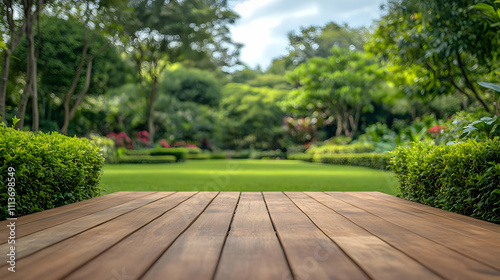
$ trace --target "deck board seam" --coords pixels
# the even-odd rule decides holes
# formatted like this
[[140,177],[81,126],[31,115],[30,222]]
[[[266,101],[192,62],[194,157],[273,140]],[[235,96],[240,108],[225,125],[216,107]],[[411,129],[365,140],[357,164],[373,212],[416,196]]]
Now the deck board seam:
[[277,239],[283,254],[289,270],[292,280],[296,279],[292,269],[285,250],[280,238],[274,222],[271,215],[268,207],[267,202],[264,195],[263,196],[263,192],[260,192],[266,208],[267,213],[274,231],[275,235]]
[[[395,201],[381,196],[374,196],[370,194],[368,194],[370,197],[375,198],[379,198],[384,200],[395,204],[402,205],[421,211],[422,211],[428,214],[431,214],[438,217],[447,219],[448,220],[464,224],[464,226],[469,225],[471,224],[468,222],[445,215],[437,213],[432,212],[428,210],[422,209],[411,204],[409,204],[398,202]],[[495,234],[499,232],[497,232],[492,230],[486,227],[484,227],[480,226],[482,225],[472,224],[474,226],[490,232]],[[424,204],[420,204],[426,206],[445,211],[447,211],[436,207],[429,206]],[[481,220],[470,217],[478,221],[483,221]],[[404,200],[409,202],[413,202],[414,201]],[[448,213],[452,213],[454,212],[450,212]]]
[[222,245],[221,248],[217,261],[214,272],[211,279],[215,279],[219,266],[224,248],[226,244],[227,239],[231,231],[231,230],[236,212],[238,208],[242,192],[239,192],[238,199],[235,206],[233,210],[233,214],[230,222]]
[[[389,246],[394,249],[413,260],[427,269],[431,272],[440,277],[445,277],[440,274],[434,270],[430,268],[421,262],[410,255],[402,251],[388,242],[386,240],[375,234],[371,231],[342,214],[331,208],[327,205],[316,199],[306,194],[307,196],[316,201],[320,204],[341,216],[350,221],[350,222],[366,231]],[[413,232],[401,226],[397,225],[395,225],[395,226],[411,232],[413,233]],[[355,207],[373,215],[375,215],[374,214],[358,207]],[[322,192],[327,195],[328,195],[326,192]],[[335,197],[333,198],[341,200],[340,199]],[[433,243],[440,244],[438,243],[433,241]],[[329,196],[333,197],[334,196],[329,195]],[[343,201],[346,203],[348,202]],[[353,204],[348,203],[351,205]],[[374,216],[378,217],[377,215]]]
[[[143,274],[137,277],[137,279],[143,279],[143,278],[148,272],[158,261],[172,245],[173,244],[174,244],[176,240],[186,232],[198,219],[206,210],[219,195],[222,192],[217,192],[217,195],[216,195],[212,198],[198,215],[187,225],[185,229],[180,232],[177,237],[175,237],[169,245],[161,254],[159,254],[157,259],[153,262],[152,262],[148,268],[144,270]],[[191,199],[194,195],[189,198]],[[200,193],[202,192],[197,192]]]
[[[148,203],[136,208],[132,209],[113,218],[105,221],[101,223],[95,225],[82,231],[75,234],[62,239],[49,245],[32,252],[28,254],[18,258],[18,259],[22,259],[30,256],[36,253],[46,249],[50,247],[60,243],[66,240],[74,237],[90,230],[97,227],[116,219],[124,215],[148,205],[157,201],[168,197],[174,194],[176,192],[173,192],[173,193],[164,197],[160,198],[157,199]],[[4,268],[8,265],[2,265],[0,268]],[[51,228],[50,226],[49,228],[43,230],[47,230]],[[31,234],[30,235],[26,235],[26,236],[30,236]]]
[[[487,263],[482,261],[481,259],[473,257],[453,248],[447,245],[432,239],[420,234],[419,233],[390,221],[378,215],[360,207],[346,201],[340,198],[335,197],[325,192],[328,195],[343,202],[353,206],[379,218],[398,227],[402,228],[406,230],[423,238],[447,248],[452,251],[472,260],[476,261],[495,270],[500,271],[499,269]],[[440,276],[440,274],[438,274],[433,270],[432,269],[425,266],[427,268],[434,273],[435,273]],[[380,240],[381,238],[377,236]],[[410,256],[413,260],[414,258]],[[423,265],[420,261],[419,263]],[[336,210],[331,209],[334,211]],[[393,247],[395,246],[390,245]]]
[[[74,219],[67,221],[51,225],[51,226],[37,230],[27,235],[20,236],[19,238],[31,235],[41,231],[50,229],[50,228],[62,225],[66,223],[72,222],[73,220],[83,218],[96,213],[102,211],[115,207],[124,203],[132,201],[143,196],[139,196],[140,197],[132,198],[121,203],[116,205],[93,212],[88,213]],[[29,223],[38,222],[46,218],[50,218],[60,214],[54,214],[56,215],[49,216],[39,219],[35,220],[22,224],[19,225],[21,226],[25,226],[31,224]],[[2,242],[4,243],[0,243],[0,245],[4,244],[8,242]],[[90,205],[86,205],[83,207],[89,206],[93,205],[92,204]],[[152,194],[159,193],[157,192],[153,192]],[[62,214],[67,214],[65,213],[59,213]],[[150,194],[146,194],[144,196],[145,196]],[[51,209],[55,209],[57,208],[53,208]]]
[[[94,257],[83,263],[79,266],[72,270],[61,278],[62,279],[70,275],[77,270],[84,266],[88,263],[92,261],[96,258],[108,251],[130,236],[144,227],[148,225],[158,219],[162,216],[178,207],[178,206],[192,198],[200,192],[197,192],[192,195],[181,201],[174,206],[164,212],[160,214],[149,222],[139,227],[135,230],[131,232],[115,243],[96,255]],[[174,192],[170,195],[163,198],[161,199],[165,199],[177,193],[180,193],[177,191],[175,192]],[[136,210],[139,209],[138,207]]]
[[[375,279],[369,275],[360,265],[360,264],[353,259],[348,253],[327,234],[306,214],[288,195],[284,192],[282,193],[293,203],[296,208],[304,214],[317,229],[338,247],[340,251],[344,253],[360,270],[366,275],[368,279]],[[308,195],[303,192],[300,192],[306,195]]]

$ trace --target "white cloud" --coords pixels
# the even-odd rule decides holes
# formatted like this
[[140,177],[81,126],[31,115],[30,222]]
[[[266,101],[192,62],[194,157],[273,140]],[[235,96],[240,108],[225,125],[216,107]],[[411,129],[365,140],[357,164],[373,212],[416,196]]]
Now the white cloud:
[[251,67],[259,65],[264,69],[268,67],[273,59],[286,54],[286,47],[288,43],[287,32],[298,29],[302,26],[317,25],[323,25],[331,21],[339,23],[345,22],[352,26],[369,25],[380,16],[379,5],[386,0],[311,0],[307,1],[299,0],[247,0],[236,4],[233,8],[241,17],[231,29],[234,41],[246,44],[241,53],[241,59]]

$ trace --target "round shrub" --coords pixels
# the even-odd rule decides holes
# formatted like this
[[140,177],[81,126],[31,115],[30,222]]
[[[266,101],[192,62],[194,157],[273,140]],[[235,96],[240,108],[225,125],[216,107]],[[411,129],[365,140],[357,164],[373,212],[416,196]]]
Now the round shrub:
[[471,140],[451,145],[441,146],[436,146],[430,143],[415,143],[407,147],[400,147],[393,153],[394,157],[390,160],[390,167],[395,173],[400,182],[399,195],[406,199],[436,207],[446,210],[500,224],[500,138],[495,140],[487,140],[483,142],[478,142]]
[[100,194],[99,183],[104,161],[100,147],[90,140],[85,138],[67,137],[56,132],[48,133],[18,131],[0,124],[0,182],[0,210],[1,220],[9,216],[7,211],[9,167],[15,168],[16,216],[24,215],[95,197]]

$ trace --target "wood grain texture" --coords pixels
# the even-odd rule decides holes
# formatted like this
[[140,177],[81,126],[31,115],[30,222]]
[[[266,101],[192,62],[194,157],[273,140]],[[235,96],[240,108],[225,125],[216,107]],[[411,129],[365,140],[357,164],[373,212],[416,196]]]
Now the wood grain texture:
[[437,208],[414,202],[403,199],[386,194],[378,192],[363,192],[363,194],[381,199],[388,200],[397,203],[416,208],[416,209],[450,219],[461,221],[466,223],[472,225],[498,233],[500,233],[500,226],[492,223],[470,217],[447,211]]
[[[23,217],[18,218],[16,222],[17,230],[16,237],[20,238],[45,229],[77,219],[96,212],[116,206],[148,194],[146,191],[141,194],[130,193],[112,195],[108,198],[104,196],[77,203],[64,206],[36,213]],[[0,239],[2,244],[7,242],[8,229],[2,227],[0,234]]]
[[437,275],[432,272],[422,265],[369,232],[358,226],[346,218],[326,207],[303,193],[291,192],[284,193],[331,239],[361,267],[371,278],[378,279],[441,279]]
[[261,193],[253,193],[245,192],[241,194],[240,199],[217,269],[215,276],[216,280],[233,279],[256,279],[265,280],[280,279],[284,276],[290,275],[290,270],[277,236],[274,230],[265,204]]
[[174,279],[212,279],[215,271],[239,197],[239,193],[235,192],[225,192],[219,194],[209,206],[198,218],[167,250],[148,271],[141,279],[163,279],[167,278]]
[[[20,269],[16,274],[17,279],[58,279],[68,274],[75,269],[82,265],[118,242],[122,239],[136,230],[183,201],[195,193],[177,193],[173,195],[168,192],[159,192],[146,197],[142,197],[137,199],[138,204],[134,205],[133,209],[120,216],[105,223],[100,224],[71,237],[47,247],[43,250],[39,251],[17,260],[18,265]],[[0,279],[9,276],[6,269],[0,269]],[[69,228],[65,230],[73,230],[73,228]],[[33,244],[37,244],[35,239]],[[115,209],[118,211],[124,209]]]
[[[242,192],[121,192],[27,216],[19,226],[33,232],[16,239],[16,273],[8,272],[6,262],[0,264],[0,279],[51,279],[112,279],[116,280],[149,279],[358,279],[500,279],[500,226],[472,219],[374,192],[268,192],[260,193]],[[6,244],[0,244],[0,251],[4,259],[9,249]]]
[[457,231],[458,225],[450,229],[442,226],[438,223],[433,221],[433,217],[423,218],[397,207],[394,207],[385,201],[375,200],[366,197],[362,198],[346,193],[329,193],[341,200],[354,205],[383,219],[418,234],[435,242],[443,245],[464,255],[490,266],[500,271],[500,244],[493,244],[485,240],[478,238],[470,237]]
[[181,204],[132,234],[105,252],[79,268],[64,279],[111,279],[117,275],[126,275],[128,280],[137,279],[144,274],[172,243],[202,212],[214,198],[218,194],[214,192],[204,192],[193,196]]
[[[297,208],[283,193],[273,192],[265,192],[264,197],[271,217],[291,268],[294,279],[368,279],[367,275],[334,243],[310,221],[308,217]],[[290,275],[281,279],[292,279]]]
[[492,268],[456,252],[446,247],[432,241],[402,227],[396,225],[352,205],[335,198],[335,193],[331,193],[331,196],[320,192],[304,192],[308,195],[351,221],[414,259],[442,277],[448,279],[498,279],[500,272]]

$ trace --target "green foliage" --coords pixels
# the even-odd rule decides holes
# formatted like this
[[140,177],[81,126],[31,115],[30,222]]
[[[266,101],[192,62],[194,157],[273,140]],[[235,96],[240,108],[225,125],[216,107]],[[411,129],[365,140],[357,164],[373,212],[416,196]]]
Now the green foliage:
[[149,150],[149,155],[154,156],[175,156],[177,162],[182,162],[186,160],[188,152],[188,148],[156,148]]
[[497,117],[484,117],[479,120],[475,121],[464,128],[463,134],[459,136],[462,138],[471,136],[474,132],[476,135],[478,131],[483,131],[486,135],[486,139],[494,139],[492,138],[496,136],[496,131],[500,124],[500,117],[496,116]]
[[117,154],[114,141],[106,137],[100,136],[94,134],[90,134],[90,139],[94,142],[96,146],[101,148],[101,155],[105,158],[105,162],[108,163],[116,163],[117,161]]
[[342,133],[351,138],[357,131],[362,114],[373,110],[372,100],[374,95],[381,87],[380,65],[369,59],[364,53],[341,48],[333,47],[329,58],[321,58],[317,57],[309,59],[307,63],[301,64],[292,72],[288,73],[289,80],[299,88],[282,104],[285,110],[298,114],[308,115],[317,120],[318,124],[336,122],[337,129],[335,136],[340,136]]
[[367,143],[355,143],[357,144],[343,145],[325,145],[317,147],[313,146],[305,152],[309,154],[322,155],[340,154],[357,153],[367,153],[374,152],[375,148],[373,144]]
[[299,153],[288,155],[287,159],[296,160],[301,160],[311,162],[316,162],[328,164],[345,165],[358,166],[367,167],[375,169],[381,169],[383,170],[388,169],[388,165],[391,155],[383,153],[352,153],[330,154],[310,154]]
[[395,173],[401,184],[399,190],[400,196],[406,199],[465,215],[493,222],[500,223],[500,198],[498,193],[500,189],[500,141],[489,140],[478,142],[470,140],[452,145],[438,146],[427,143],[413,143],[407,147],[399,147],[394,153],[389,165]]
[[54,132],[49,134],[18,131],[0,124],[0,204],[1,210],[0,219],[5,219],[8,215],[7,211],[8,183],[8,168],[12,166],[15,170],[16,215],[24,215],[95,197],[100,194],[99,181],[101,176],[104,159],[101,154],[101,149],[91,141],[85,138],[67,137]]
[[460,94],[468,99],[473,98],[481,104],[485,110],[490,111],[490,105],[484,101],[486,96],[471,82],[488,74],[495,67],[499,46],[498,34],[495,29],[481,19],[480,11],[469,8],[480,1],[475,0],[436,1],[432,0],[390,0],[385,7],[385,11],[372,38],[366,46],[368,52],[388,63],[398,85],[405,88],[405,92],[409,95],[431,99],[436,95],[451,94]]
[[196,69],[187,69],[180,67],[174,67],[165,71],[161,80],[158,86],[158,94],[164,94],[173,96],[182,102],[187,101],[212,106],[217,106],[221,98],[221,88],[214,76],[209,72]]
[[142,164],[152,164],[169,163],[173,163],[177,161],[175,156],[171,155],[158,155],[152,156],[130,155],[123,155],[118,158],[118,163],[123,164],[135,164],[133,163]]
[[242,84],[227,84],[223,90],[223,98],[220,105],[220,111],[221,127],[223,132],[222,139],[225,147],[232,149],[246,149],[251,148],[264,150],[280,148],[280,141],[282,138],[282,132],[281,127],[284,115],[280,108],[277,104],[285,97],[288,91],[261,87],[257,88]]

